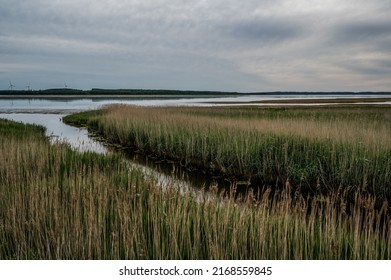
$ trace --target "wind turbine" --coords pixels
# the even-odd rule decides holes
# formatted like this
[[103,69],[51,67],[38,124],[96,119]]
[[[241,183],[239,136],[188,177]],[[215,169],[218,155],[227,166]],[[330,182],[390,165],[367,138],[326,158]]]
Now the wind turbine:
[[64,87],[67,88],[68,86],[66,82],[64,80]]
[[26,85],[27,91],[30,91],[31,90],[30,81],[27,87]]
[[9,88],[7,89],[12,90],[13,90],[14,86],[15,87],[12,83],[13,82],[9,81]]

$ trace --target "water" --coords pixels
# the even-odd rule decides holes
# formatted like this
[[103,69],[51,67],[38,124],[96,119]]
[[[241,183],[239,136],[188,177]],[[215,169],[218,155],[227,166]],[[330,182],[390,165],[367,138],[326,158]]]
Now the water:
[[12,113],[8,114],[0,114],[0,118],[3,118],[29,124],[36,124],[44,126],[46,129],[46,134],[49,138],[52,143],[58,141],[67,143],[74,149],[82,152],[89,151],[100,153],[107,153],[107,149],[104,145],[90,137],[86,129],[81,129],[64,124],[62,121],[63,114],[47,114],[37,113],[33,114],[21,113]]
[[[273,103],[273,100],[325,99],[334,98],[391,98],[391,94],[375,95],[340,95],[337,94],[333,95],[249,95],[225,97],[189,98],[98,98],[59,98],[45,99],[41,98],[23,99],[18,99],[0,98],[0,113],[43,113],[68,114],[80,111],[96,109],[109,104],[125,104],[141,106],[225,106],[224,102],[230,102],[229,106],[240,106],[244,105],[265,106],[282,105],[277,103]],[[247,103],[245,102],[264,101],[269,102],[261,104]],[[321,105],[325,103],[319,103],[317,104],[301,104],[310,106]],[[379,102],[379,104],[391,104],[388,100],[387,102]],[[298,102],[287,105],[302,105]]]
[[[61,98],[53,99],[0,99],[0,117],[25,123],[39,124],[46,127],[46,134],[53,143],[57,141],[68,143],[72,148],[81,152],[90,151],[106,154],[114,151],[90,135],[87,130],[68,126],[62,122],[62,117],[68,114],[79,111],[97,109],[103,106],[117,103],[141,106],[221,106],[225,104],[213,104],[213,102],[234,102],[228,105],[253,105],[260,106],[281,105],[272,102],[277,99],[302,99],[351,98],[371,98],[391,97],[391,95],[310,95],[276,95],[258,96],[253,95],[249,96],[196,98],[170,98],[156,99],[150,98],[146,99],[138,98],[110,98],[88,99],[84,98],[78,99]],[[145,156],[134,151],[126,151],[130,167],[140,169],[149,177],[153,178],[163,187],[170,185],[180,186],[183,190],[207,188],[211,185],[216,185],[222,189],[229,187],[230,183],[221,178],[213,177],[208,174],[204,174],[201,170],[188,170],[173,162],[161,161]],[[270,103],[262,104],[244,103],[261,100],[270,101]],[[310,106],[324,104],[304,104]],[[390,104],[389,101],[381,104]],[[297,105],[297,103],[292,103],[291,105]]]

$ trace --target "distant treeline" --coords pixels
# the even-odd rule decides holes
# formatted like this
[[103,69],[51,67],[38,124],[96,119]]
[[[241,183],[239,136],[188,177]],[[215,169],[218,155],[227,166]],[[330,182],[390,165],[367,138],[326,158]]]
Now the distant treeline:
[[200,91],[166,90],[162,89],[157,90],[147,89],[102,89],[94,88],[90,90],[69,89],[63,88],[65,89],[57,89],[35,90],[0,90],[0,95],[237,95],[240,93],[234,92],[206,91]]
[[340,94],[345,95],[384,94],[391,94],[391,92],[310,92],[288,91],[262,92],[235,92],[213,91],[202,91],[180,90],[172,90],[160,89],[156,90],[152,89],[104,89],[94,88],[90,90],[84,90],[64,88],[55,88],[57,89],[35,90],[0,90],[0,95],[75,95],[204,95],[202,96],[209,95],[273,95],[277,94],[284,95],[320,95],[318,94],[326,95],[330,94],[331,95]]

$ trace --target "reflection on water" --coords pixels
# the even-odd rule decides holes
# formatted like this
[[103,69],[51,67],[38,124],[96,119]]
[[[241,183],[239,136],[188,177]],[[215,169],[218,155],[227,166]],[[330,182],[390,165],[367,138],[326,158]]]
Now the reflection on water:
[[217,186],[220,190],[230,188],[231,183],[225,179],[221,177],[213,176],[199,169],[190,169],[183,166],[176,162],[171,161],[167,160],[159,160],[143,154],[135,150],[128,149],[121,151],[131,162],[138,165],[138,166],[147,167],[157,173],[161,176],[174,178],[178,180],[186,182],[191,185],[191,187],[198,189],[207,189],[213,185]]
[[67,125],[62,122],[62,117],[65,115],[59,114],[17,114],[13,113],[11,114],[0,114],[0,118],[2,118],[16,121],[31,124],[36,124],[44,126],[46,129],[46,134],[52,142],[58,141],[68,143],[72,148],[82,152],[87,151],[93,151],[99,153],[107,153],[107,148],[100,143],[90,138],[86,129],[81,129],[77,128]]

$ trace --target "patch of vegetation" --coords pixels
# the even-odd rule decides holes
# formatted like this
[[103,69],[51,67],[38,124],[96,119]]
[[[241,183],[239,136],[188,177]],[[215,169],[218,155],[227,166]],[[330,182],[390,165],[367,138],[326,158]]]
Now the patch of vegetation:
[[93,111],[85,111],[69,115],[63,117],[63,121],[68,124],[71,125],[78,127],[85,127],[87,124],[89,119],[100,115],[102,114],[102,111],[95,110]]
[[265,109],[243,108],[239,109],[215,108],[144,108],[129,106],[114,106],[105,109],[100,116],[90,116],[83,120],[87,126],[103,135],[108,141],[128,147],[135,147],[142,151],[164,158],[175,160],[190,167],[196,167],[231,178],[248,181],[252,184],[274,186],[289,181],[292,186],[311,192],[320,192],[324,194],[343,186],[353,191],[365,189],[380,199],[391,199],[391,128],[389,120],[390,109],[379,110],[365,107],[358,109],[338,111],[334,109]]
[[28,138],[32,135],[39,134],[44,135],[45,131],[45,128],[40,126],[30,125],[12,121],[4,119],[0,119],[0,135],[3,137],[7,137],[11,136],[15,137],[19,137],[23,138],[24,137]]

